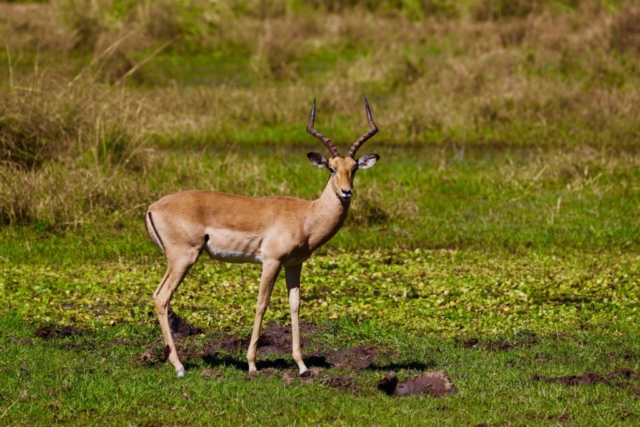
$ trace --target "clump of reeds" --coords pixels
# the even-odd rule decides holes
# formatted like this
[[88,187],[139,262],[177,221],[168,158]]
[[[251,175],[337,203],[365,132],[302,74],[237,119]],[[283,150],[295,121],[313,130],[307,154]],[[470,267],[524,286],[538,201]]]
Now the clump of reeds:
[[7,91],[0,92],[0,171],[3,183],[0,196],[0,223],[47,221],[53,224],[68,224],[80,221],[97,210],[110,211],[128,206],[127,188],[140,188],[126,176],[140,173],[145,169],[146,157],[142,149],[143,136],[135,130],[135,114],[129,102],[89,78],[81,77],[71,82],[65,82],[40,74],[16,83]]

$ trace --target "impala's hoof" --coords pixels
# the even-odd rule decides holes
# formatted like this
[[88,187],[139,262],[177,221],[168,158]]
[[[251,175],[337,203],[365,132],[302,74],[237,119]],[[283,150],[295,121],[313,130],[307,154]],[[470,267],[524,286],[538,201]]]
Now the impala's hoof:
[[301,373],[300,372],[300,377],[305,378],[309,377],[311,376],[311,372],[308,370],[305,371]]
[[185,374],[184,371],[185,370],[179,370],[181,371],[177,371],[177,377],[179,378],[183,378]]

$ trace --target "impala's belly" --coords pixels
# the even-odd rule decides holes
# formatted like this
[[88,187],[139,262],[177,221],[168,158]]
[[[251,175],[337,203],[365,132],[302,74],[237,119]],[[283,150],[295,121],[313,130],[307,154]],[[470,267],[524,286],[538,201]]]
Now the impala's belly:
[[260,249],[260,239],[250,234],[231,232],[227,230],[213,230],[207,236],[206,243],[204,248],[211,257],[217,260],[234,263],[254,263],[261,264],[263,260]]
[[263,260],[261,257],[254,254],[222,249],[216,247],[208,243],[205,247],[208,254],[214,259],[226,262],[237,263],[251,263],[262,264]]

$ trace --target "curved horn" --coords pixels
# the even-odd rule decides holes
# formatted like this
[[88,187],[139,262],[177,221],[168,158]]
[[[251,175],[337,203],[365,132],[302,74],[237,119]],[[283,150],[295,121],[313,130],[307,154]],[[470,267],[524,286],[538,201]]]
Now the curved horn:
[[365,96],[365,106],[366,110],[367,118],[370,128],[370,130],[362,136],[353,144],[348,153],[347,156],[353,158],[360,147],[365,142],[373,136],[378,132],[378,128],[373,121],[370,109],[367,98]]
[[333,144],[330,139],[326,137],[317,131],[313,128],[315,119],[316,101],[314,97],[311,113],[310,119],[306,129],[308,133],[312,135],[322,142],[329,150],[332,154],[332,158],[339,157],[340,155],[337,149]]

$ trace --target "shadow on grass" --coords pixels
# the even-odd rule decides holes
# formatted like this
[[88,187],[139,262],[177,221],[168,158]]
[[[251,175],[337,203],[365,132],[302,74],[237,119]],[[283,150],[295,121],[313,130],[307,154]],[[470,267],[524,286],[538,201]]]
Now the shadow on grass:
[[[388,371],[410,370],[419,371],[425,371],[433,368],[437,365],[432,361],[425,362],[396,362],[385,364],[379,364],[373,363],[365,367],[359,368],[351,366],[344,367],[339,369],[349,370]],[[203,356],[202,360],[208,368],[218,368],[224,366],[231,366],[242,371],[248,371],[248,363],[243,359],[225,354],[209,354]],[[295,369],[296,366],[292,359],[278,358],[271,360],[260,360],[256,362],[258,370],[266,369],[283,370]],[[326,356],[322,355],[312,355],[303,359],[308,368],[312,368],[316,367],[326,369],[336,368],[336,365],[330,362]],[[185,366],[187,370],[198,368],[198,363],[191,363],[187,362]]]

